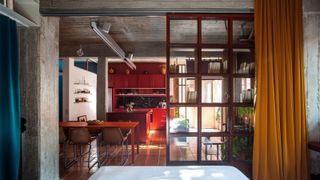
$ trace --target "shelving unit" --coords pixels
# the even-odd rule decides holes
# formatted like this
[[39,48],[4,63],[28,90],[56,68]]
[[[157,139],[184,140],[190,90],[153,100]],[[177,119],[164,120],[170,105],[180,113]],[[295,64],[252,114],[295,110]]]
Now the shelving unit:
[[[248,38],[253,28],[253,16],[249,14],[173,14],[167,16],[167,73],[167,117],[167,164],[172,165],[195,164],[222,164],[237,165],[241,169],[251,169],[251,160],[253,140],[254,86],[255,81],[254,54],[254,41],[243,41],[242,38]],[[212,150],[219,153],[207,154],[203,139],[214,142],[219,142],[218,145],[213,146]],[[184,154],[186,148],[189,153]],[[181,38],[185,34],[187,38]],[[244,172],[250,176],[250,172]]]

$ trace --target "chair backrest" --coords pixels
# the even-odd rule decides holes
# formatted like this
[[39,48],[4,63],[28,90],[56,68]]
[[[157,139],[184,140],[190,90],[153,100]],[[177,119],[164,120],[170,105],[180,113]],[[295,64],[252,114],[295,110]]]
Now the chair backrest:
[[102,130],[102,141],[107,144],[113,144],[113,145],[117,144],[121,144],[124,139],[123,135],[120,129],[118,128],[106,128]]
[[87,115],[80,115],[82,116],[78,116],[77,119],[79,122],[86,122],[87,120]]
[[69,131],[69,137],[70,141],[76,144],[86,144],[90,142],[91,135],[90,134],[87,128],[71,128]]
[[63,128],[61,127],[59,127],[59,144],[60,144],[64,143],[67,139]]

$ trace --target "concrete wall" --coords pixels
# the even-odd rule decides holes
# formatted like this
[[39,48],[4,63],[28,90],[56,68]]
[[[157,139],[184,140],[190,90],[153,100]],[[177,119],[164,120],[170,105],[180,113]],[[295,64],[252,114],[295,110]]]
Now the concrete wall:
[[[320,142],[320,0],[304,0],[303,2],[304,12],[303,16],[304,26],[304,53],[305,69],[306,91],[306,99],[308,127],[309,141],[315,141]],[[320,174],[320,153],[314,151],[310,151],[311,173],[316,174]]]
[[26,131],[22,136],[22,179],[35,180],[55,180],[59,179],[59,165],[58,156],[59,152],[58,141],[58,58],[59,18],[53,17],[41,17],[40,27],[30,28],[19,28],[20,54],[21,102],[21,113],[22,117],[26,118]]

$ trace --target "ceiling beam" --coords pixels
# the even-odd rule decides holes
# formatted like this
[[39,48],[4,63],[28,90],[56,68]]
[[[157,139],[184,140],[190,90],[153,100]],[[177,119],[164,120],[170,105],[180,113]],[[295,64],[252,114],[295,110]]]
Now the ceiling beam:
[[104,0],[84,0],[80,1],[76,0],[40,0],[40,13],[43,15],[54,16],[88,16],[93,15],[100,16],[104,15],[109,16],[156,16],[174,12],[175,13],[253,13],[253,0],[217,0],[213,1],[203,0],[186,0],[182,1],[170,0]]

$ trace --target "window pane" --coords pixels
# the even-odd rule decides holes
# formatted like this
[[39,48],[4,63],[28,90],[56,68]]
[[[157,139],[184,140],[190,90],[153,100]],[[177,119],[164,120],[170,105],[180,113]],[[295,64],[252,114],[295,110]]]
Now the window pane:
[[234,73],[254,74],[255,74],[255,66],[254,57],[254,53],[252,50],[248,49],[234,49],[233,52],[234,65],[233,70]]
[[228,159],[228,138],[226,137],[216,137],[213,136],[209,137],[202,137],[201,142],[202,143],[201,148],[202,149],[201,156],[201,160],[204,161],[227,161]]
[[229,112],[227,107],[202,107],[201,113],[202,123],[202,132],[227,132],[228,128],[228,126]]
[[202,73],[227,73],[228,59],[228,51],[225,49],[216,49],[206,48],[202,50],[201,69]]
[[227,78],[219,77],[203,77],[202,82],[201,80],[202,97],[201,99],[202,103],[219,103],[228,102],[229,97],[228,90],[228,80]]
[[235,118],[233,122],[233,131],[236,132],[253,132],[254,122],[254,108],[252,107],[238,107],[236,108],[235,108],[233,113]]
[[170,140],[170,154],[169,159],[172,161],[196,161],[197,159],[197,137],[194,137],[183,136],[179,137],[171,137]]
[[248,136],[244,137],[233,137],[232,140],[232,157],[236,160],[252,160],[253,146],[253,136]]
[[197,111],[198,111],[197,107],[171,107],[170,110],[170,131],[171,133],[180,132],[197,132],[198,124],[198,119],[197,115],[198,115]]
[[197,43],[197,20],[171,20],[170,23],[170,42],[173,43]]
[[195,48],[171,48],[170,51],[170,69],[169,67],[170,73],[196,73],[197,71],[197,63],[196,52]]
[[253,103],[254,93],[254,88],[253,90],[254,84],[253,79],[251,78],[234,78],[233,82],[234,94],[234,102],[240,102]]
[[233,43],[236,44],[253,44],[254,42],[254,35],[253,30],[254,26],[253,21],[247,21],[243,20],[241,21],[233,21]]
[[191,77],[186,77],[184,78],[170,78],[170,102],[173,103],[196,103],[197,101],[196,81],[195,78]]
[[202,20],[202,43],[207,44],[227,44],[228,40],[228,26],[227,20],[217,20],[211,19],[213,20]]

